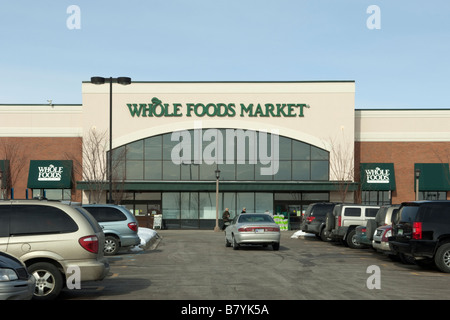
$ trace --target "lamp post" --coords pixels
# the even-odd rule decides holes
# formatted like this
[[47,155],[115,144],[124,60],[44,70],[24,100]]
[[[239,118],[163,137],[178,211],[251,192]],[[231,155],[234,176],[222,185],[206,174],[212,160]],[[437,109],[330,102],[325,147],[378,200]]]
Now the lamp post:
[[108,203],[113,203],[112,196],[112,84],[117,83],[123,85],[127,85],[131,84],[131,78],[127,77],[123,77],[113,78],[111,77],[107,78],[101,77],[95,76],[97,77],[91,77],[91,83],[97,85],[101,85],[106,83],[110,83],[110,89],[109,93],[110,99],[110,107],[109,130],[109,163],[108,168],[109,190],[109,196]]
[[421,170],[419,169],[415,169],[416,186],[416,201],[420,200],[419,199],[419,179],[421,172]]
[[215,232],[219,232],[220,230],[218,223],[219,211],[219,185],[220,171],[217,166],[217,169],[215,170],[216,182],[216,222],[214,230]]

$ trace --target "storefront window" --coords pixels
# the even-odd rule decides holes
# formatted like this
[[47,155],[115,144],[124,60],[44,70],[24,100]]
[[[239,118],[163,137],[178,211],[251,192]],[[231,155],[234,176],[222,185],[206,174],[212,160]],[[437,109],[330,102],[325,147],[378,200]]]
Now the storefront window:
[[[118,180],[180,180],[187,181],[191,180],[214,181],[218,161],[222,181],[231,181],[235,180],[244,181],[265,181],[272,180],[276,181],[303,180],[325,181],[329,180],[329,152],[320,148],[282,136],[278,136],[278,155],[272,155],[276,150],[272,145],[273,137],[269,134],[260,135],[257,131],[226,129],[208,129],[208,137],[200,136],[204,141],[199,142],[199,133],[193,130],[188,130],[186,143],[178,155],[187,157],[182,164],[174,163],[172,151],[176,147],[180,148],[184,137],[172,142],[172,133],[151,137],[133,142],[113,150],[113,172]],[[272,168],[272,174],[262,173],[260,169]]]
[[159,136],[151,137],[144,140],[144,154],[145,160],[161,160],[162,158],[162,137],[160,134]]
[[71,189],[43,189],[41,194],[41,189],[33,189],[32,192],[32,197],[34,198],[38,198],[42,196],[49,200],[67,200],[67,201],[71,200]]
[[[199,218],[202,219],[215,219],[216,217],[216,194],[212,192],[200,192],[199,195]],[[219,203],[219,207],[220,209],[220,205]]]
[[181,196],[179,192],[167,192],[162,194],[162,210],[164,217],[164,219],[180,219],[180,198]]
[[390,193],[390,191],[362,191],[361,196],[362,194],[362,204],[373,205],[387,205],[391,204]]
[[143,153],[144,149],[143,140],[139,140],[134,142],[127,145],[126,146],[126,159],[129,160],[142,160],[143,158]]
[[427,191],[423,192],[419,192],[419,200],[446,200],[447,192],[445,191]]

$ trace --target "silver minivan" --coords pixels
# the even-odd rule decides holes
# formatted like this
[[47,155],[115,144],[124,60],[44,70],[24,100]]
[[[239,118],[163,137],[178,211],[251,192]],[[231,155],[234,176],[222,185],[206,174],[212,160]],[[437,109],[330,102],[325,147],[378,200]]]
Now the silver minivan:
[[109,265],[103,254],[104,235],[98,223],[88,212],[80,207],[70,206],[56,201],[36,200],[6,200],[0,202],[0,251],[7,252],[22,261],[26,266],[28,270],[36,279],[34,298],[44,300],[55,299],[66,284],[67,278],[79,282],[104,279],[109,271]]

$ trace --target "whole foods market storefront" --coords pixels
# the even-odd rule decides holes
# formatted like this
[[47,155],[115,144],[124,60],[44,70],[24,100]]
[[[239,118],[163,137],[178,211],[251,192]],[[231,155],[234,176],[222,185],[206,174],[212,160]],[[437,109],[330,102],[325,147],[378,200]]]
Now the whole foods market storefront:
[[[218,198],[219,218],[227,207],[234,217],[245,207],[247,212],[266,212],[282,215],[288,219],[293,229],[299,224],[301,214],[309,203],[341,198],[338,174],[333,170],[336,159],[336,150],[345,147],[351,153],[353,149],[354,82],[242,83],[145,83],[114,87],[112,130],[113,139],[112,168],[116,201],[126,206],[138,216],[162,214],[164,226],[168,228],[214,228],[216,216],[216,174],[219,173]],[[84,132],[109,130],[108,117],[109,93],[106,86],[95,86],[89,83],[83,83]],[[80,181],[77,186],[84,191],[84,202],[89,199],[92,192],[87,181]],[[347,192],[354,191],[354,185]]]

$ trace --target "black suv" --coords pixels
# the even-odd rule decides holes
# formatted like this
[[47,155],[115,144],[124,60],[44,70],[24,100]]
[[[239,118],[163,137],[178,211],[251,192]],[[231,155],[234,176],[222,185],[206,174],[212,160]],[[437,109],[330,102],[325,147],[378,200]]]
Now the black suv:
[[325,241],[328,240],[323,231],[324,231],[326,220],[326,216],[328,212],[332,213],[334,208],[336,204],[334,203],[322,202],[324,203],[314,203],[309,205],[303,217],[301,225],[301,231],[314,234],[318,237]]
[[408,256],[412,256],[419,265],[434,261],[439,270],[450,273],[450,201],[418,201],[416,202],[406,202],[402,204],[398,212],[393,219],[393,235],[389,239],[390,249],[397,253],[402,253]]

